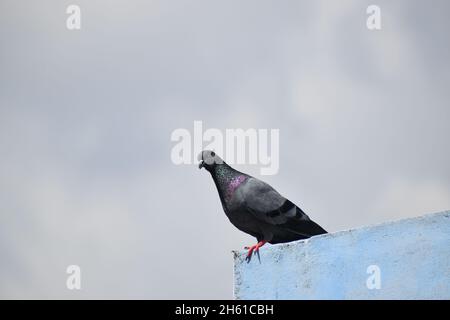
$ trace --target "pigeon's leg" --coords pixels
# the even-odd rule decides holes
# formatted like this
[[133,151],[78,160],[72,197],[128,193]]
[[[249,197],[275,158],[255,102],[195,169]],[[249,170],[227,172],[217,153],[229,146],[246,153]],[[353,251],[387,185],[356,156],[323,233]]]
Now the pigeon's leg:
[[263,245],[268,242],[264,240],[260,241],[257,244],[250,247],[246,247],[244,248],[248,250],[248,253],[246,259],[247,263],[249,263],[251,259],[253,254],[257,254],[258,258],[259,262],[260,261],[259,250],[259,248],[263,246]]

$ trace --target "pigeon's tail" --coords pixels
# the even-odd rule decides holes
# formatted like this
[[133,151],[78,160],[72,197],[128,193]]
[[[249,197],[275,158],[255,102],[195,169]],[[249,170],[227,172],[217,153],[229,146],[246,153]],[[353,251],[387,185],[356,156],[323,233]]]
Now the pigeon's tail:
[[294,219],[289,220],[289,222],[295,226],[298,231],[306,231],[306,235],[307,233],[310,236],[318,235],[328,233],[328,232],[319,225],[313,221],[297,206],[296,207],[296,214]]
[[274,238],[270,243],[274,243],[287,242],[304,239],[310,238],[310,237],[327,233],[327,231],[320,226],[309,218],[301,209],[297,207],[297,212],[296,216],[288,220],[283,224],[278,226],[283,228],[284,231],[278,232],[275,233]]
[[312,220],[299,220],[291,219],[285,223],[278,226],[282,228],[277,228],[273,230],[273,238],[268,242],[272,244],[288,242],[310,238],[310,237],[327,233],[328,232]]
[[311,220],[310,219],[307,223],[307,228],[309,231],[310,236],[311,236],[323,234],[329,233],[319,225],[313,221]]
[[284,227],[291,232],[292,232],[298,235],[303,239],[311,237],[317,235],[325,234],[328,232],[319,225],[313,221],[311,220],[297,220],[293,219],[285,223]]

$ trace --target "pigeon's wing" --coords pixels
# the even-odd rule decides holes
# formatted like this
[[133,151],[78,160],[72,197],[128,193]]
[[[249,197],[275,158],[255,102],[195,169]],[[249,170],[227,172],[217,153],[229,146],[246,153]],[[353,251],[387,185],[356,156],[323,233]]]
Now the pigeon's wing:
[[326,233],[326,231],[308,217],[303,211],[290,201],[282,196],[268,184],[255,178],[250,178],[242,187],[243,204],[246,210],[251,213],[259,220],[274,226],[278,226],[295,233],[307,237],[314,235]]

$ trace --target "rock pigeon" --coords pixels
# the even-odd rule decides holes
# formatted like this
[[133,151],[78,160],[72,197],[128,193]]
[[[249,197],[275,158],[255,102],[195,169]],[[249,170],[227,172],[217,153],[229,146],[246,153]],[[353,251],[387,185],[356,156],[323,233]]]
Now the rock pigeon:
[[324,229],[314,222],[298,207],[290,201],[279,194],[276,190],[266,183],[260,180],[236,170],[227,164],[213,151],[205,150],[200,153],[198,157],[200,169],[205,168],[211,175],[217,188],[224,211],[232,224],[240,230],[257,238],[257,244],[249,247],[244,248],[248,250],[246,261],[250,262],[252,254],[257,254],[259,260],[259,249],[267,242],[271,244],[281,243],[304,239],[317,235],[327,233]]

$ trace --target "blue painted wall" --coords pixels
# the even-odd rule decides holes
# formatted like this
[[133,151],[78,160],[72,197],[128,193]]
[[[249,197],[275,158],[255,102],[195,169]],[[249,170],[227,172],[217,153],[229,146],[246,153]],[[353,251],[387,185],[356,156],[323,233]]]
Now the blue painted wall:
[[414,218],[320,236],[301,241],[277,245],[267,245],[260,249],[261,264],[255,256],[248,265],[245,261],[246,252],[234,252],[234,293],[236,299],[450,299],[450,211]]

